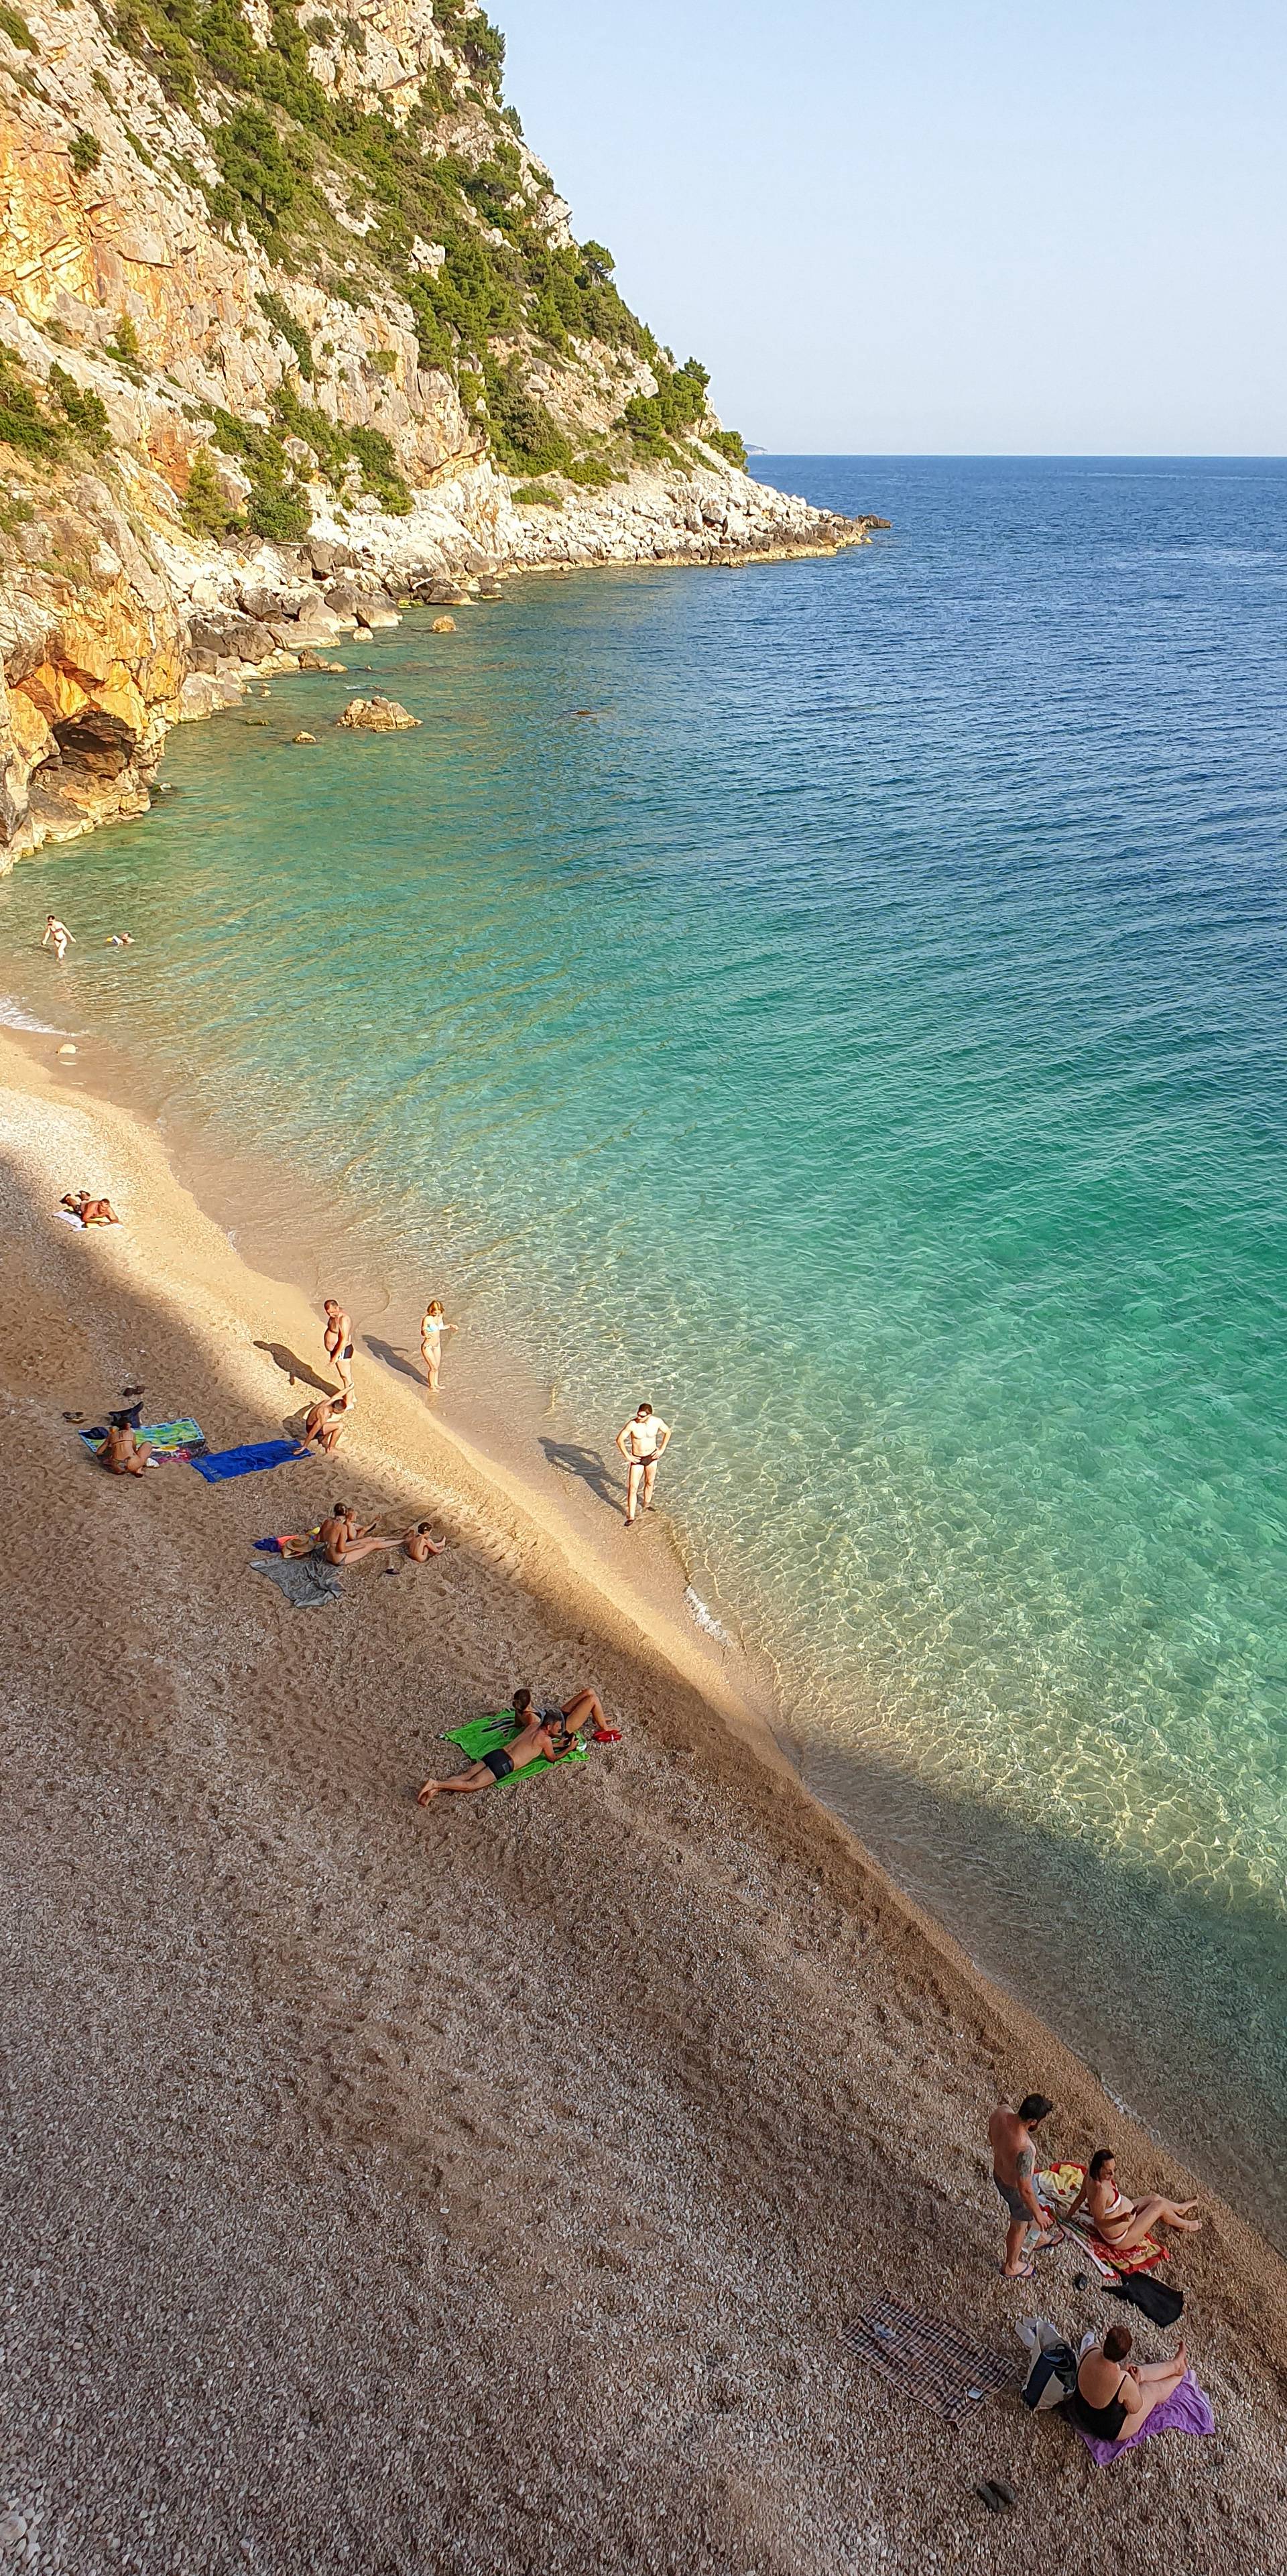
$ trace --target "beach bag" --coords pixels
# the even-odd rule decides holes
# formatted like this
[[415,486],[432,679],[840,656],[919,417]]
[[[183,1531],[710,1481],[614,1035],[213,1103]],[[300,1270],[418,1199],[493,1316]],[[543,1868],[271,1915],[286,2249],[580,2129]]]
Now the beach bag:
[[1028,2320],[1016,2328],[1018,2336],[1032,2356],[1022,2392],[1024,2405],[1031,2411],[1048,2411],[1062,2404],[1076,2387],[1078,2360],[1067,2341],[1049,2320]]

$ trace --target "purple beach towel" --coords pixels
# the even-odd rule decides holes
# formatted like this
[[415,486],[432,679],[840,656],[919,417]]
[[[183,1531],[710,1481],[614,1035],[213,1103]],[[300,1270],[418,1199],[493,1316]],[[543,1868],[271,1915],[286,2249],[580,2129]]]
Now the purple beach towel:
[[1110,2464],[1155,2433],[1170,2429],[1193,2435],[1207,2435],[1214,2431],[1214,2415],[1209,2401],[1190,2371],[1177,2387],[1151,2414],[1140,2430],[1117,2442],[1111,2443],[1087,2433],[1070,2417],[1074,2429],[1099,2466]]

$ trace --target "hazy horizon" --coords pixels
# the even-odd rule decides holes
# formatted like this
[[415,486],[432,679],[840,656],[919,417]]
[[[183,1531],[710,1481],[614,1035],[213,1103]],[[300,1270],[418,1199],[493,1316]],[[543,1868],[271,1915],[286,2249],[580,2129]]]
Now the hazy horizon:
[[1265,0],[1231,0],[1219,17],[1193,0],[1094,0],[1039,23],[1014,0],[982,0],[968,17],[942,0],[912,0],[897,19],[855,0],[798,0],[789,25],[763,0],[656,0],[645,17],[581,0],[491,0],[508,40],[507,93],[572,208],[577,235],[607,241],[624,295],[677,354],[704,360],[720,414],[769,454],[1275,457],[1287,452],[1287,365],[1276,317],[1287,230],[1278,161],[1287,100],[1287,20]]

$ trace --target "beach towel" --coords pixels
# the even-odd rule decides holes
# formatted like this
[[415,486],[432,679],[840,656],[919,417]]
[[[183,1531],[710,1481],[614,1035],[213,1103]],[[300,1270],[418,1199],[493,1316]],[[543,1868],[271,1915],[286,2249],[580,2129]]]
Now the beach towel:
[[[1075,2240],[1104,2279],[1117,2280],[1148,2271],[1169,2258],[1169,2248],[1150,2234],[1130,2248],[1111,2247],[1081,2214],[1072,2223]],[[1086,2175],[1085,2165],[1068,2161],[1040,2170],[1035,2177],[1036,2194],[1057,2217],[1065,2219]]]
[[1215,2428],[1214,2412],[1208,2399],[1189,2371],[1176,2388],[1152,2411],[1144,2425],[1137,2431],[1116,2442],[1108,2442],[1085,2431],[1070,2411],[1066,2417],[1098,2466],[1108,2465],[1156,2433],[1171,2429],[1197,2436],[1212,2434]]
[[[198,1424],[188,1417],[164,1423],[141,1425],[138,1434],[139,1441],[150,1443],[154,1454],[162,1458],[190,1461],[197,1451],[204,1449],[204,1437]],[[107,1434],[101,1428],[79,1434],[84,1445],[96,1456],[101,1450]]]
[[897,2384],[904,2393],[954,2426],[960,2424],[984,2398],[1000,2389],[1016,2389],[1021,2375],[1013,2357],[976,2344],[954,2327],[881,2298],[841,2329],[846,2348]]
[[190,1462],[207,1482],[222,1481],[273,1468],[291,1460],[303,1459],[306,1454],[298,1443],[282,1440],[270,1440],[194,1457]]
[[343,1589],[336,1571],[319,1552],[307,1558],[278,1558],[259,1563],[254,1569],[274,1583],[292,1607],[316,1606],[342,1598]]
[[[458,1729],[448,1731],[442,1740],[454,1742],[474,1761],[481,1760],[487,1753],[507,1745],[520,1730],[511,1710],[473,1720]],[[551,1768],[563,1768],[563,1763],[552,1764],[542,1755],[497,1785],[506,1786]],[[574,1750],[565,1758],[568,1762],[588,1759],[588,1748],[579,1737]]]

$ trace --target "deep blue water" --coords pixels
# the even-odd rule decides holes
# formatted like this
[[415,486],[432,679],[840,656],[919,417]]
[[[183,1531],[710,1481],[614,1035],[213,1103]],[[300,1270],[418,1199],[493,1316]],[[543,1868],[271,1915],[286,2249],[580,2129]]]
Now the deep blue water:
[[[1211,2148],[1219,2067],[1250,2089],[1233,2161],[1270,2158],[1282,2109],[1287,1620],[1284,1586],[1284,821],[1287,810],[1287,464],[1250,462],[755,459],[765,480],[893,520],[892,533],[838,558],[728,573],[628,572],[520,583],[440,640],[420,614],[367,654],[425,727],[383,742],[328,731],[344,682],[275,682],[267,731],[233,718],[174,737],[166,774],[183,789],[147,819],[15,877],[0,895],[0,940],[12,950],[53,902],[86,934],[71,967],[80,1020],[145,1045],[178,1113],[331,1177],[472,1320],[518,1352],[596,1438],[644,1391],[677,1426],[666,1495],[691,1556],[772,1662],[804,1767],[895,1867],[1174,2131],[1195,2088],[1193,2151]],[[128,958],[97,951],[93,931],[132,926]],[[302,720],[323,737],[307,755],[282,748]],[[49,994],[17,959],[11,988]]]

